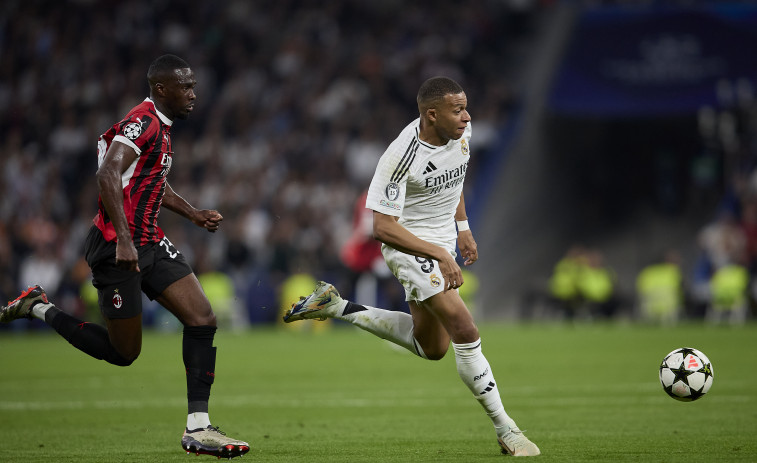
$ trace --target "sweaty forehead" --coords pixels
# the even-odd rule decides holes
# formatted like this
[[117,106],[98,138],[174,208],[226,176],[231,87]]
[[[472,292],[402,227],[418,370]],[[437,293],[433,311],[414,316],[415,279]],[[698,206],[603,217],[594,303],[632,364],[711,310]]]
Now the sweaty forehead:
[[180,85],[189,84],[193,83],[195,81],[194,74],[190,68],[181,68],[168,71],[157,76],[156,81],[162,82],[166,85],[176,84]]
[[171,73],[171,77],[175,78],[176,81],[180,84],[189,83],[194,82],[194,74],[191,68],[179,68],[181,69],[176,69]]

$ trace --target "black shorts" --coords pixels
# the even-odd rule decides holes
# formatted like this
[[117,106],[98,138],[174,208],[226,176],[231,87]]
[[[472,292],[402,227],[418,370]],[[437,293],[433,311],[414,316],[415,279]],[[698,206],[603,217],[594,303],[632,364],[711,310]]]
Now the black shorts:
[[168,286],[193,272],[183,256],[165,236],[160,242],[137,247],[140,272],[135,272],[122,269],[115,265],[116,243],[106,241],[97,227],[93,226],[90,230],[85,242],[85,256],[93,275],[93,285],[98,289],[98,301],[101,312],[106,319],[122,319],[134,317],[142,313],[141,291],[152,300],[158,297]]

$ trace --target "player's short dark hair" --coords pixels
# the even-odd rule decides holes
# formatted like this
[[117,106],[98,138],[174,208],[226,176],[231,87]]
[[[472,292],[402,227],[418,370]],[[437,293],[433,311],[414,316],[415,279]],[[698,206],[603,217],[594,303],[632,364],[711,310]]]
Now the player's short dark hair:
[[148,70],[147,77],[148,81],[152,84],[158,79],[160,79],[172,73],[177,69],[190,68],[189,64],[181,58],[175,55],[170,54],[166,54],[159,57],[152,62]]
[[464,92],[463,88],[455,81],[449,77],[437,76],[426,80],[421,86],[418,92],[417,101],[419,108],[426,107],[432,107],[436,102],[442,100],[446,94],[458,94]]

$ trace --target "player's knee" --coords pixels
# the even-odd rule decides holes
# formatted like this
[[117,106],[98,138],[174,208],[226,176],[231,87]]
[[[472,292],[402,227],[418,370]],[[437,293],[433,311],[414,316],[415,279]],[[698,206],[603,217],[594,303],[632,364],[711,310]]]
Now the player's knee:
[[184,326],[217,326],[217,322],[215,313],[211,310],[200,313],[193,314],[184,320]]
[[133,348],[127,350],[121,351],[114,350],[108,358],[104,359],[113,365],[126,367],[132,365],[139,356],[141,352],[141,346]]
[[445,357],[447,350],[447,346],[435,346],[435,347],[424,349],[425,358],[429,360],[440,360]]
[[474,342],[480,339],[480,334],[477,328],[474,324],[463,324],[465,325],[458,326],[453,332],[452,340],[457,343],[469,343]]

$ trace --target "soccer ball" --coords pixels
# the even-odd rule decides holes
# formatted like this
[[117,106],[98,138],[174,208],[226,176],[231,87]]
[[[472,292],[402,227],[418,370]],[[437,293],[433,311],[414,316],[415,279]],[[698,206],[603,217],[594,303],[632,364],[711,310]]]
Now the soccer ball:
[[697,349],[685,347],[676,349],[664,357],[659,369],[659,378],[665,392],[674,399],[687,402],[697,400],[707,393],[712,386],[714,373],[712,365],[707,356]]

